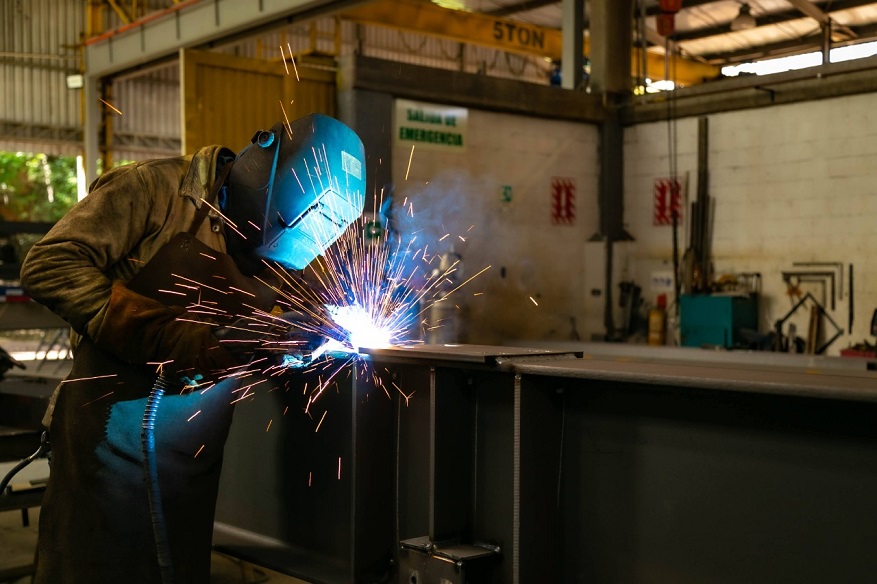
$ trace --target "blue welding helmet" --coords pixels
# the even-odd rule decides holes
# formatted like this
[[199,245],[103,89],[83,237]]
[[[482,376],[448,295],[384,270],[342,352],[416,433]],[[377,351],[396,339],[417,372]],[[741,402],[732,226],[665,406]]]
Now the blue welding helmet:
[[263,260],[274,262],[288,269],[302,269],[329,247],[362,214],[366,186],[364,148],[360,139],[352,129],[335,119],[324,115],[311,114],[287,125],[279,121],[272,129],[257,132],[249,145],[237,155],[226,183],[227,191],[221,205],[223,213],[231,224],[226,226],[229,253],[240,263],[253,265]]

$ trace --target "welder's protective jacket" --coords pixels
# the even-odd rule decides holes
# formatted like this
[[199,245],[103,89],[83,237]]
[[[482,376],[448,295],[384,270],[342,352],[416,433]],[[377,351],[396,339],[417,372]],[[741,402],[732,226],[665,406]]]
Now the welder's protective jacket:
[[[29,295],[59,315],[71,325],[74,351],[82,336],[97,338],[102,326],[114,280],[128,282],[147,261],[176,234],[189,228],[216,175],[217,157],[229,152],[218,145],[201,148],[194,156],[155,160],[117,168],[104,173],[90,188],[89,195],[72,209],[30,250],[21,271],[21,283]],[[217,251],[226,252],[224,229],[218,214],[212,210],[197,232],[197,238]],[[44,422],[48,426],[51,407]]]
[[[106,351],[93,341],[101,336],[114,281],[128,282],[174,236],[189,229],[217,175],[217,160],[233,153],[217,146],[200,149],[194,156],[149,161],[109,171],[93,184],[89,195],[66,214],[29,253],[21,271],[22,284],[28,294],[71,323],[74,363],[68,379],[57,388],[45,420],[50,429],[53,455],[49,483],[42,505],[35,583],[161,583],[145,485],[140,442],[140,427],[146,400],[156,376],[155,366],[132,362]],[[168,392],[161,404],[155,431],[159,479],[176,582],[208,584],[213,520],[223,448],[231,424],[234,381],[222,381],[206,391]],[[196,231],[196,238],[218,252],[225,252],[224,226],[212,210]]]

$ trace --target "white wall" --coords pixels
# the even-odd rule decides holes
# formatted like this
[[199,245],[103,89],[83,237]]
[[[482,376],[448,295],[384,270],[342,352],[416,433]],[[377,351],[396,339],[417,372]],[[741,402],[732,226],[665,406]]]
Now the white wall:
[[[435,240],[446,232],[452,234],[445,241],[432,243],[429,251],[437,252],[447,248],[451,241],[463,258],[467,277],[487,266],[492,267],[455,294],[463,326],[459,340],[477,344],[495,344],[514,339],[548,339],[569,340],[573,334],[571,318],[575,319],[580,332],[584,318],[585,276],[584,248],[586,240],[597,231],[597,130],[596,126],[480,111],[468,110],[468,146],[464,153],[438,152],[416,146],[409,170],[410,147],[393,146],[393,172],[397,200],[413,202],[415,216],[428,224]],[[576,181],[577,218],[573,226],[552,225],[550,200],[552,177],[570,177]],[[512,186],[512,202],[504,203],[500,195],[503,184]]]
[[[844,262],[843,292],[830,315],[845,332],[832,346],[829,354],[869,337],[871,313],[877,305],[875,274],[877,210],[877,95],[859,95],[827,100],[709,115],[709,193],[716,203],[713,236],[713,256],[716,273],[761,272],[764,298],[760,327],[765,330],[791,307],[780,272],[793,269],[792,262]],[[626,247],[629,273],[643,285],[647,299],[650,273],[668,266],[672,256],[670,228],[652,226],[652,182],[669,174],[667,122],[638,125],[625,132],[625,212],[627,228],[637,241]],[[689,176],[689,201],[697,195],[697,119],[691,118],[677,121],[678,172]],[[854,327],[851,335],[847,331],[849,302],[848,267],[854,264]],[[802,287],[821,299],[822,287],[813,285]],[[683,251],[688,243],[687,232],[680,238]]]

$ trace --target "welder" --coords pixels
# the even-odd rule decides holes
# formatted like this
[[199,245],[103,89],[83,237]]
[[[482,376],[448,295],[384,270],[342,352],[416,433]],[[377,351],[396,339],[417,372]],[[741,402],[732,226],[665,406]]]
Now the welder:
[[[329,117],[315,114],[256,133],[249,145],[238,154],[221,146],[203,147],[193,155],[141,162],[107,171],[90,187],[89,194],[69,211],[29,252],[20,272],[25,292],[70,323],[74,359],[71,372],[54,393],[45,419],[52,445],[50,478],[41,509],[35,583],[205,583],[209,582],[213,521],[224,443],[229,431],[238,381],[228,373],[254,360],[252,342],[234,343],[235,327],[226,327],[222,341],[209,316],[192,307],[215,305],[216,314],[271,313],[278,289],[270,281],[279,269],[300,270],[332,244],[363,211],[365,174],[363,145],[352,129]],[[159,371],[169,386],[154,421],[154,449],[162,515],[157,518],[146,484],[141,453],[142,419]],[[158,539],[155,521],[160,522],[167,540]],[[213,289],[216,302],[200,297]]]

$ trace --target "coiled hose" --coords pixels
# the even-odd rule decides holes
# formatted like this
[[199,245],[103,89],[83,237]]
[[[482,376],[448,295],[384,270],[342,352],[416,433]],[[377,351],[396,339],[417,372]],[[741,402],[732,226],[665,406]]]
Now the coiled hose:
[[50,448],[47,431],[43,431],[39,448],[32,454],[14,466],[0,481],[0,496],[4,495],[7,487],[13,477],[24,468],[38,458],[46,454]]
[[147,400],[141,427],[141,447],[143,463],[147,487],[147,493],[157,557],[163,584],[172,584],[174,580],[173,573],[173,565],[163,510],[159,483],[157,458],[155,451],[155,427],[157,414],[162,397],[170,385],[170,379],[162,372],[157,378]]

